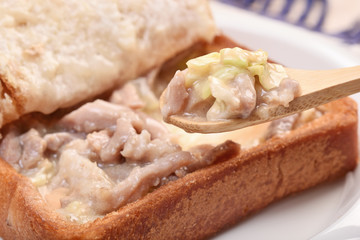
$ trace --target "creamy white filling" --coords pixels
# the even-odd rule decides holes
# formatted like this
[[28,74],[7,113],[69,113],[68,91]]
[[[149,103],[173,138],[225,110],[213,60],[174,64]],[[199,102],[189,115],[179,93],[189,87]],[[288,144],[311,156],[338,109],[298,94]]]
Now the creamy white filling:
[[[8,128],[0,145],[0,156],[11,163],[21,173],[30,178],[50,207],[54,209],[72,221],[82,223],[95,219],[141,197],[154,189],[172,180],[182,177],[188,173],[187,166],[192,165],[202,166],[210,163],[200,163],[202,159],[195,158],[189,151],[195,151],[197,146],[202,147],[206,144],[215,146],[229,139],[241,144],[243,148],[250,148],[275,135],[283,134],[322,115],[321,111],[312,110],[300,115],[284,129],[265,124],[252,128],[248,128],[228,133],[207,135],[197,134],[189,134],[170,125],[165,125],[143,113],[151,106],[158,106],[157,100],[148,103],[149,95],[140,93],[140,88],[150,91],[144,78],[141,83],[135,81],[122,89],[113,93],[118,96],[110,98],[120,100],[129,94],[123,89],[131,89],[139,103],[131,107],[98,100],[93,103],[89,103],[66,115],[50,128],[40,124],[30,124],[30,130],[22,132],[14,126]],[[151,113],[158,117],[159,110]]]

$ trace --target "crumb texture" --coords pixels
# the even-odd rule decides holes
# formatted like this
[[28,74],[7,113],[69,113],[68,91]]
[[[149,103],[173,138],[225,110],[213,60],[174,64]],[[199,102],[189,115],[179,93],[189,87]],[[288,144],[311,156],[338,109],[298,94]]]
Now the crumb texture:
[[66,1],[62,0],[48,1],[5,0],[0,2],[0,91],[1,95],[0,104],[0,126],[26,113],[35,111],[49,113],[59,108],[69,106],[101,93],[116,85],[128,80],[160,64],[178,52],[201,40],[210,41],[215,34],[215,27],[205,0],[190,1],[160,0],[152,1],[144,0],[128,1],[120,0],[114,1],[108,0],[104,1],[94,0]]

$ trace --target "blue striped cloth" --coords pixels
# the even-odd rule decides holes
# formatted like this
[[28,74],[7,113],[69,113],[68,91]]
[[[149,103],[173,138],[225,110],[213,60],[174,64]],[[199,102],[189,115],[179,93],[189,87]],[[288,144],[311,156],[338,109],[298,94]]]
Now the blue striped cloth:
[[[354,24],[348,29],[333,33],[327,32],[323,29],[324,24],[329,14],[329,4],[328,0],[253,0],[219,0],[222,2],[244,9],[256,12],[262,15],[283,21],[302,27],[336,37],[343,39],[346,42],[350,44],[356,44],[360,43],[360,19],[356,19]],[[298,7],[300,3],[303,5],[302,9],[295,19],[291,15],[293,8]],[[311,24],[308,23],[308,18],[312,18]],[[345,1],[343,1],[344,5]]]

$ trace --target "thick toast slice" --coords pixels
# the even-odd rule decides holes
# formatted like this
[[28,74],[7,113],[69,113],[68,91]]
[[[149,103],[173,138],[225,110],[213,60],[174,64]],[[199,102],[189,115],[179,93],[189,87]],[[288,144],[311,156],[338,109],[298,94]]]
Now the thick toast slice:
[[163,186],[142,198],[96,220],[85,224],[78,224],[66,221],[47,206],[37,190],[27,178],[18,174],[13,168],[4,161],[0,160],[0,199],[2,203],[0,209],[0,235],[5,239],[104,239],[195,239],[204,238],[213,234],[277,200],[327,181],[341,177],[356,167],[358,155],[357,132],[357,107],[353,100],[346,98],[323,106],[327,112],[322,116],[292,131],[285,136],[272,138],[256,147],[240,152],[236,144],[229,141],[212,151],[217,153],[217,159],[215,164],[189,174],[182,178]]
[[[93,221],[82,224],[71,222],[50,208],[30,180],[16,172],[8,163],[0,159],[0,202],[0,237],[7,239],[174,239],[199,239],[208,237],[226,228],[275,201],[325,182],[342,177],[357,166],[358,154],[358,145],[357,130],[358,124],[356,103],[349,97],[323,106],[321,116],[296,128],[285,135],[272,137],[256,146],[241,151],[238,144],[228,140],[211,150],[204,156],[214,160],[212,165],[188,174],[184,177],[164,185],[136,201]],[[206,47],[211,50],[235,44],[225,38],[216,38],[214,44]]]

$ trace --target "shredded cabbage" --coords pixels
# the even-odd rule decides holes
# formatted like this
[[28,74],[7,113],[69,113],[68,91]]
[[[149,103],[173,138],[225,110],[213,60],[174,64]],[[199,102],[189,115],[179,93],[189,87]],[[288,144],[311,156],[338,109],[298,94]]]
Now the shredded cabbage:
[[[261,50],[253,51],[244,50],[238,47],[233,48],[225,48],[217,52],[211,53],[188,61],[187,63],[188,69],[185,80],[185,85],[188,89],[190,87],[195,87],[195,90],[202,99],[211,96],[211,84],[210,77],[215,77],[226,83],[235,79],[238,74],[246,72],[252,77],[256,78],[264,89],[267,91],[279,86],[280,82],[285,78],[288,77],[284,69],[281,65],[268,63],[268,56],[266,52]],[[203,81],[209,82],[206,85]]]

